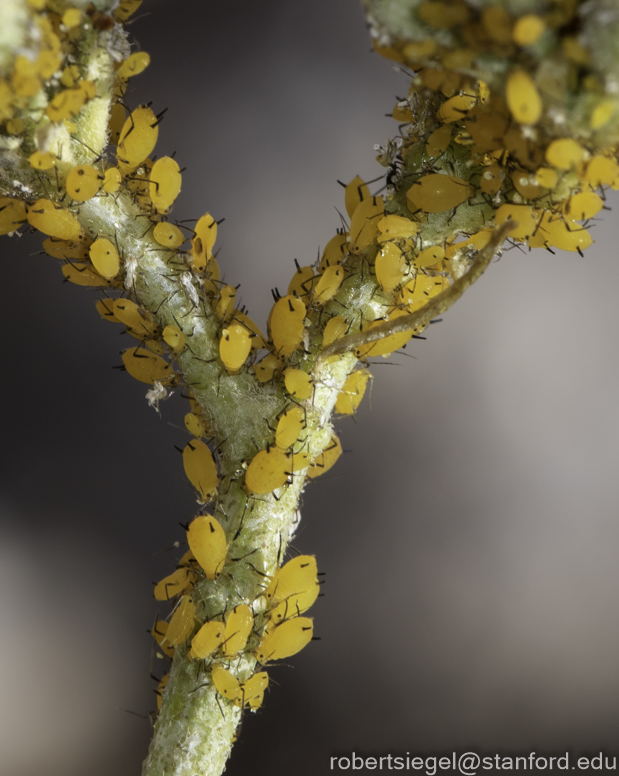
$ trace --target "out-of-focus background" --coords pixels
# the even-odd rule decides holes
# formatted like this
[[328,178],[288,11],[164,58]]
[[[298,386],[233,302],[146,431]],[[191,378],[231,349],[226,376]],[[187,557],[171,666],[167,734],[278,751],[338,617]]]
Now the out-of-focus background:
[[[549,753],[613,751],[619,720],[619,513],[617,502],[619,355],[617,223],[610,212],[594,228],[596,243],[585,255],[508,252],[423,341],[373,368],[375,381],[356,418],[337,423],[346,453],[332,472],[307,489],[297,548],[316,555],[326,577],[325,594],[312,611],[320,640],[271,673],[272,686],[260,713],[246,716],[227,774],[326,774],[333,754],[428,754],[464,750]],[[64,283],[57,261],[38,252],[40,237],[0,241],[3,281],[0,305],[3,377],[0,388],[4,456],[0,474],[0,659],[4,667],[0,705],[1,771],[8,776],[136,776],[146,751],[155,699],[149,629],[156,611],[151,584],[171,570],[176,554],[167,552],[195,511],[193,496],[174,445],[184,445],[183,401],[169,402],[161,420],[144,400],[146,387],[112,368],[129,342],[95,313],[95,293]],[[395,122],[384,116],[407,87],[406,77],[371,51],[358,0],[262,1],[147,0],[131,31],[154,59],[150,68],[132,82],[131,104],[153,100],[157,111],[168,107],[157,150],[187,166],[175,217],[226,216],[219,233],[220,264],[255,319],[264,325],[273,287],[286,288],[295,258],[308,265],[336,230],[344,200],[337,180],[381,175],[373,147],[395,133]]]

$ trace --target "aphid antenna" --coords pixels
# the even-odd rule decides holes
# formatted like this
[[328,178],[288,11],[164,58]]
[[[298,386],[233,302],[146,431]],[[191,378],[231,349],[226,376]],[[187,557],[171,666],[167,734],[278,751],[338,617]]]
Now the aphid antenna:
[[150,718],[147,716],[139,713],[128,709],[121,708],[119,710],[132,715],[148,720]]

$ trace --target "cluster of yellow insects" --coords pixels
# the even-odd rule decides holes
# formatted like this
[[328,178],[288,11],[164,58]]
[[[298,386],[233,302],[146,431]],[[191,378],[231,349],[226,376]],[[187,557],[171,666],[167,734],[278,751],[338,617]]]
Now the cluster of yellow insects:
[[[118,58],[108,129],[114,160],[105,155],[65,170],[58,151],[33,147],[27,159],[49,197],[32,198],[25,189],[19,197],[0,197],[0,234],[9,234],[27,224],[45,234],[44,251],[61,260],[66,281],[103,290],[95,306],[104,320],[123,325],[139,344],[122,352],[123,368],[135,379],[154,386],[176,387],[182,380],[173,363],[186,351],[188,334],[181,325],[160,326],[155,315],[134,302],[125,261],[113,234],[93,234],[79,220],[80,205],[96,197],[129,197],[145,216],[145,230],[163,250],[178,256],[211,303],[219,322],[219,354],[222,370],[231,375],[249,372],[260,385],[279,381],[290,401],[278,418],[270,444],[246,462],[243,487],[248,497],[284,489],[293,473],[304,471],[309,480],[331,469],[343,450],[336,435],[317,457],[304,452],[304,431],[314,389],[311,358],[303,361],[310,319],[319,320],[323,348],[348,334],[417,311],[461,276],[477,252],[486,246],[497,224],[517,222],[509,238],[516,245],[581,252],[592,243],[588,225],[604,206],[605,187],[619,188],[619,166],[614,148],[603,146],[604,131],[618,107],[599,87],[581,110],[587,130],[577,139],[550,133],[545,97],[528,65],[531,53],[571,20],[577,3],[556,2],[545,17],[529,14],[515,19],[493,4],[480,11],[460,1],[427,1],[416,7],[420,19],[430,27],[456,32],[465,41],[460,48],[438,45],[434,37],[414,42],[378,42],[379,52],[412,68],[410,94],[396,105],[392,116],[400,123],[400,135],[379,151],[379,161],[388,169],[385,196],[374,195],[358,176],[344,187],[346,218],[315,265],[298,266],[284,296],[277,295],[268,320],[268,336],[235,304],[236,289],[222,281],[214,252],[218,223],[207,213],[191,228],[170,220],[170,210],[181,189],[181,169],[172,157],[153,158],[161,116],[144,104],[130,111],[125,100],[127,81],[148,67],[149,55],[140,51]],[[187,645],[191,659],[206,662],[218,693],[234,705],[258,709],[269,679],[263,670],[240,682],[229,668],[238,655],[251,654],[260,665],[295,654],[313,638],[312,619],[302,616],[317,599],[319,588],[315,558],[303,554],[286,563],[265,584],[260,602],[243,603],[207,622],[199,621],[192,591],[199,580],[217,581],[228,561],[229,538],[215,516],[204,513],[194,519],[187,528],[188,549],[174,572],[155,585],[156,600],[176,602],[170,619],[157,621],[152,632],[161,653],[171,658],[179,645]],[[71,53],[83,34],[104,35],[135,12],[141,0],[122,0],[112,16],[50,0],[29,0],[38,30],[37,56],[17,55],[11,77],[0,81],[0,135],[19,141],[35,114],[73,135],[84,109],[98,98],[98,82],[87,79]],[[216,498],[219,480],[217,461],[207,441],[212,434],[190,387],[191,410],[184,419],[192,438],[182,451],[185,472],[203,506]],[[478,56],[509,46],[523,61],[506,73],[502,91],[468,74]],[[339,300],[349,281],[360,272],[374,277],[376,307],[365,306],[362,321]],[[338,414],[354,415],[371,376],[363,364],[349,375],[334,407]],[[561,52],[574,87],[593,76],[588,70],[589,53],[575,37],[562,37]],[[404,346],[420,330],[411,330],[360,346],[355,352],[358,360],[387,355]]]

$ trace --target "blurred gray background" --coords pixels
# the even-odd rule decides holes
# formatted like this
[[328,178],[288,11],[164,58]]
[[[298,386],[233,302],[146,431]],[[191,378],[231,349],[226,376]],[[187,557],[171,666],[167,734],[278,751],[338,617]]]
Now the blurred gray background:
[[[273,667],[271,691],[258,715],[247,714],[227,774],[326,774],[333,754],[433,754],[468,748],[506,753],[614,750],[619,720],[619,517],[617,503],[619,356],[617,229],[613,214],[607,214],[587,255],[507,252],[428,336],[374,369],[374,385],[356,417],[337,424],[346,453],[330,474],[307,489],[297,548],[317,556],[327,592],[312,611],[320,640],[289,661],[295,668]],[[4,281],[0,307],[4,377],[0,384],[4,446],[0,499],[0,658],[4,667],[0,705],[0,770],[8,776],[136,776],[151,734],[146,714],[155,707],[147,631],[156,612],[151,583],[170,571],[176,556],[168,551],[195,507],[175,445],[184,445],[183,402],[169,402],[161,420],[143,399],[146,387],[112,368],[130,342],[95,313],[95,294],[63,282],[58,263],[39,251],[39,236],[1,241]],[[226,216],[219,232],[220,266],[263,327],[274,286],[285,289],[296,259],[308,265],[335,231],[344,196],[336,180],[381,175],[372,147],[394,133],[396,123],[384,116],[407,88],[406,79],[371,51],[358,0],[279,0],[214,2],[153,0],[131,27],[141,46],[153,55],[152,67],[132,82],[131,104],[153,100],[157,111],[169,107],[156,149],[187,166],[175,217]]]

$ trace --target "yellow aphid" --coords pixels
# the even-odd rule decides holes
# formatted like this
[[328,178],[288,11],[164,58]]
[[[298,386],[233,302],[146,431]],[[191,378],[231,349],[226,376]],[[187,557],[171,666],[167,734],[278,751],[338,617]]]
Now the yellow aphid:
[[260,663],[264,664],[271,660],[277,660],[292,656],[300,651],[313,639],[313,620],[306,617],[298,617],[293,619],[287,620],[266,635],[260,645],[256,653],[256,657]]
[[525,199],[536,199],[542,194],[541,187],[535,174],[520,169],[516,169],[511,174],[512,181],[517,192]]
[[435,53],[437,46],[437,42],[432,39],[426,39],[420,41],[412,42],[405,45],[403,51],[404,56],[411,62],[417,62]]
[[50,120],[54,122],[60,122],[75,117],[80,111],[86,101],[86,95],[79,87],[66,89],[56,95],[50,102],[45,111]]
[[192,241],[192,245],[194,249],[194,255],[201,257],[201,261],[203,260],[205,267],[207,261],[211,258],[213,249],[217,235],[217,224],[211,215],[207,213],[198,220],[195,227],[195,237]]
[[426,146],[426,151],[429,156],[433,158],[438,156],[444,152],[448,146],[451,140],[451,127],[444,125],[432,132],[427,141]]
[[190,656],[195,659],[204,659],[210,656],[222,643],[224,636],[224,624],[221,622],[211,621],[204,624],[192,639],[191,646]]
[[345,205],[349,218],[352,218],[354,212],[358,206],[362,201],[370,198],[369,188],[359,176],[356,176],[345,188]]
[[81,235],[77,241],[61,240],[50,237],[43,241],[43,249],[50,255],[60,259],[71,259],[84,260],[89,259],[89,248],[92,240],[84,235]]
[[377,239],[380,244],[391,240],[408,239],[413,238],[418,232],[420,227],[419,223],[404,217],[395,215],[387,215],[378,221],[377,226],[379,233]]
[[158,212],[166,212],[176,199],[180,191],[182,179],[178,163],[170,157],[163,157],[155,161],[149,176],[150,180],[150,197]]
[[165,620],[157,620],[151,630],[151,634],[164,654],[170,658],[173,658],[175,649],[167,644],[166,637],[169,625]]
[[[223,569],[227,555],[227,542],[224,530],[218,521],[212,515],[200,515],[193,520],[189,526],[187,533],[188,544],[195,558],[209,580],[215,580]],[[194,440],[193,445],[203,444]]]
[[266,340],[264,336],[257,325],[248,315],[237,310],[235,310],[231,320],[236,321],[246,328],[250,332],[251,338],[251,346],[252,350],[262,349],[266,348]]
[[179,228],[174,225],[167,222],[160,222],[155,225],[153,232],[153,235],[156,241],[161,245],[174,249],[180,247],[185,241],[185,237]]
[[170,600],[176,596],[181,594],[190,583],[188,568],[180,568],[164,578],[155,586],[154,593],[155,600],[164,601]]
[[420,269],[431,266],[444,259],[445,257],[445,251],[443,246],[432,246],[423,250],[414,258],[413,262],[414,266]]
[[199,439],[205,435],[205,428],[203,423],[200,418],[199,419],[195,413],[187,413],[184,417],[184,422],[186,427],[190,434]]
[[43,80],[48,80],[53,77],[60,67],[62,60],[62,56],[52,50],[45,50],[40,52],[37,58],[36,63],[38,73]]
[[311,479],[315,478],[327,472],[336,462],[342,453],[341,443],[337,436],[333,435],[326,449],[318,455],[307,471],[306,476]]
[[27,216],[28,221],[32,226],[47,235],[65,240],[76,240],[79,236],[81,232],[81,226],[73,214],[67,210],[56,206],[54,203],[47,199],[40,199],[30,206]]
[[236,289],[230,285],[226,285],[221,288],[219,299],[216,306],[216,311],[221,321],[225,319],[233,312],[236,294]]
[[[143,339],[143,345],[150,349],[154,353],[161,356],[165,355],[165,349],[162,344],[159,340],[151,339]],[[133,334],[134,333],[128,330],[127,329],[127,333]]]
[[292,595],[304,592],[309,589],[318,581],[316,558],[312,555],[300,555],[289,561],[277,570],[264,594],[272,606]]
[[[448,245],[445,250],[445,257],[449,259],[453,258],[457,253],[464,250],[468,253],[469,246],[471,246],[477,251],[478,251],[485,247],[488,243],[492,234],[492,229],[487,229],[474,234],[465,240]],[[418,278],[424,277],[418,275]]]
[[[593,241],[589,232],[574,221],[567,221],[557,215],[545,212],[541,220],[538,233],[535,235],[541,242],[565,251],[581,252],[590,246]],[[540,247],[531,240],[532,247]]]
[[327,244],[323,252],[319,266],[319,272],[323,272],[329,266],[340,264],[347,253],[347,236],[344,234],[336,234]]
[[319,276],[314,276],[314,270],[312,266],[297,266],[295,274],[289,284],[287,292],[290,295],[295,295],[300,297],[306,301],[309,299],[309,295],[311,291],[320,278]]
[[116,276],[120,270],[120,260],[118,252],[115,246],[106,238],[98,238],[90,247],[89,252],[92,263],[96,270],[106,279],[110,279]]
[[309,399],[313,391],[312,381],[310,375],[303,370],[290,367],[284,371],[284,380],[287,391],[296,398],[302,400]]
[[527,14],[520,17],[516,22],[513,29],[512,34],[514,42],[521,46],[529,46],[534,44],[538,41],[545,31],[546,27],[545,23],[541,17],[535,14]]
[[108,193],[115,193],[119,191],[122,183],[122,177],[118,167],[110,167],[104,172],[103,184],[102,188]]
[[66,280],[76,285],[88,287],[99,287],[109,285],[109,281],[103,278],[97,273],[93,269],[91,265],[77,262],[64,265],[61,269]]
[[58,160],[55,154],[48,152],[35,151],[29,158],[29,162],[32,167],[39,170],[48,170],[54,168]]
[[104,179],[97,169],[89,165],[79,165],[70,170],[67,176],[65,186],[68,194],[76,201],[86,201],[92,198],[100,189]]
[[123,62],[117,72],[117,77],[122,78],[130,78],[143,72],[150,65],[150,57],[148,53],[144,51],[140,51],[132,54]]
[[592,192],[581,192],[574,195],[564,202],[563,209],[563,214],[566,219],[576,221],[589,219],[594,217],[604,208],[604,203],[600,196]]
[[338,265],[327,267],[315,286],[313,301],[316,304],[323,304],[332,299],[339,289],[344,279],[344,271],[342,267]]
[[272,354],[267,354],[259,363],[254,366],[254,371],[259,382],[264,383],[272,379],[276,371],[280,369],[283,365],[282,361]]
[[290,462],[287,455],[277,447],[272,448],[258,452],[254,457],[247,468],[245,481],[248,489],[255,494],[268,493],[281,487],[286,483],[290,469]]
[[451,123],[460,120],[475,106],[477,99],[474,95],[464,95],[457,95],[452,97],[442,104],[437,113],[437,119],[444,123]]
[[276,625],[287,619],[297,617],[307,611],[315,602],[320,592],[320,586],[317,581],[308,589],[299,593],[293,594],[278,603],[269,613],[269,619],[271,624]]
[[94,81],[85,79],[78,82],[77,87],[81,90],[84,95],[86,100],[90,100],[95,98],[97,94],[97,87]]
[[[403,347],[411,338],[414,333],[414,329],[408,331],[395,333],[377,341],[364,346],[358,349],[356,354],[360,357],[387,356]],[[395,309],[389,316],[389,320],[394,320],[409,314],[410,310],[403,310]],[[370,330],[380,322],[376,321],[367,325],[363,330]],[[404,296],[409,283],[400,293]]]
[[497,4],[492,4],[485,7],[482,12],[482,18],[483,24],[488,35],[497,43],[504,45],[511,43],[512,37],[512,20],[505,8]]
[[326,347],[336,340],[346,335],[348,328],[347,322],[343,316],[335,316],[329,320],[325,326],[323,334],[323,347]]
[[193,628],[196,615],[196,610],[191,595],[183,595],[178,604],[169,623],[164,639],[165,643],[174,647],[185,641]]
[[363,398],[370,375],[367,370],[358,370],[349,375],[338,396],[335,407],[337,413],[348,415],[353,415],[356,411]]
[[590,57],[588,49],[579,41],[578,37],[567,35],[562,37],[561,43],[565,56],[575,64],[583,66],[589,65]]
[[584,180],[596,187],[602,185],[609,185],[614,187],[619,179],[619,164],[612,158],[605,156],[597,155],[590,160],[585,169],[583,176]]
[[[217,466],[207,445],[199,440],[193,440],[186,445],[183,451],[183,463],[186,476],[199,493],[203,502],[214,494],[218,485]],[[194,549],[194,554],[199,561],[198,556]]]
[[62,17],[62,24],[68,29],[75,27],[79,24],[81,20],[82,12],[79,8],[70,8],[65,11]]
[[406,101],[402,103],[398,103],[395,105],[391,115],[397,121],[403,123],[410,123],[414,121],[414,115]]
[[115,299],[113,303],[114,314],[118,320],[126,326],[134,336],[141,339],[153,337],[156,331],[156,323],[148,317],[148,314],[132,301],[127,299]]
[[563,170],[567,170],[576,166],[584,158],[584,149],[579,143],[570,138],[562,138],[551,142],[546,150],[546,161],[553,167]]
[[111,108],[110,117],[108,121],[108,130],[110,134],[109,140],[112,145],[117,145],[122,130],[126,120],[126,114],[124,106],[119,103],[114,103]]
[[462,4],[448,3],[441,0],[425,0],[417,6],[417,12],[421,20],[427,24],[439,29],[448,29],[462,24],[468,20],[469,11],[466,5]]
[[251,338],[249,333],[245,327],[237,323],[231,323],[228,327],[223,329],[219,344],[220,357],[228,371],[233,374],[237,373],[245,362],[251,351]]
[[517,223],[517,227],[509,234],[510,238],[523,239],[533,234],[537,226],[539,219],[539,212],[532,208],[525,205],[518,205],[506,204],[499,207],[495,215],[497,227],[508,221],[513,221]]
[[403,253],[393,242],[388,242],[382,246],[375,259],[375,267],[376,277],[382,289],[388,292],[392,291],[402,283],[404,273],[406,272],[407,266]]
[[[25,122],[20,118],[15,118],[13,119],[9,119],[6,123],[6,128],[8,133],[12,135],[18,135],[22,133],[25,128]],[[2,101],[1,96],[0,97],[0,106]]]
[[276,431],[276,446],[285,451],[289,450],[299,438],[305,426],[305,413],[301,407],[293,407],[280,417]]
[[233,674],[218,663],[213,666],[212,671],[212,675],[213,683],[218,692],[230,701],[237,702],[241,702],[241,685]]
[[552,189],[557,185],[559,178],[558,173],[553,169],[544,167],[538,169],[535,174],[535,177],[540,186],[545,188]]
[[31,97],[37,94],[40,90],[42,85],[38,73],[37,64],[21,54],[15,58],[13,65],[13,72],[11,80],[14,91],[17,95],[25,97]]
[[0,235],[9,234],[13,232],[26,222],[27,218],[25,203],[21,200],[4,197],[0,197]]
[[236,655],[244,649],[254,624],[254,618],[251,609],[245,604],[240,604],[235,607],[226,620],[225,627],[223,645],[223,655],[227,657],[232,657]]
[[604,100],[597,105],[591,114],[590,125],[591,129],[596,130],[606,125],[614,115],[617,108],[617,102],[613,100]]
[[421,210],[431,213],[442,212],[456,207],[474,194],[474,189],[465,181],[455,176],[436,174],[429,174],[417,181],[407,192],[407,198],[415,210]]
[[168,325],[163,329],[162,336],[167,345],[177,353],[181,352],[184,348],[185,344],[185,338],[183,333],[176,325]]
[[102,319],[110,322],[117,323],[121,322],[115,317],[113,309],[113,300],[108,298],[98,300],[95,304],[96,308]]
[[527,125],[535,125],[541,117],[543,106],[539,93],[531,77],[524,70],[515,70],[508,78],[506,88],[506,98],[509,109],[513,116],[519,123]]
[[290,467],[292,472],[297,472],[301,470],[309,467],[311,463],[311,457],[308,453],[302,452],[295,453],[293,452],[290,456]]
[[276,355],[289,356],[299,347],[303,339],[306,310],[305,303],[291,295],[287,295],[278,300],[273,307],[270,317],[270,329]]
[[408,283],[406,285],[399,294],[398,303],[407,305],[410,308],[418,309],[443,290],[448,285],[445,277],[425,275],[418,273],[416,277]]
[[268,686],[268,674],[265,672],[260,672],[255,674],[241,686],[241,692],[243,705],[248,705],[252,711],[256,710],[262,705],[265,690]]
[[140,106],[127,118],[119,137],[117,158],[130,167],[135,168],[148,157],[155,147],[158,136],[157,118],[151,109],[146,106]]
[[67,87],[75,87],[80,77],[80,70],[78,66],[74,64],[70,64],[65,67],[62,72],[60,80],[61,84]]
[[365,200],[357,207],[352,217],[350,227],[350,251],[357,253],[368,247],[376,237],[378,233],[377,224],[383,216],[384,212],[384,202],[382,197],[375,197]]
[[155,354],[140,347],[135,347],[123,351],[122,356],[123,363],[127,372],[138,381],[153,385],[154,381],[163,382],[168,380],[174,375],[171,365]]
[[140,6],[142,4],[142,0],[121,0],[121,1],[114,12],[114,16],[119,23],[124,23]]

